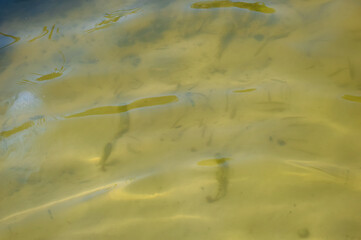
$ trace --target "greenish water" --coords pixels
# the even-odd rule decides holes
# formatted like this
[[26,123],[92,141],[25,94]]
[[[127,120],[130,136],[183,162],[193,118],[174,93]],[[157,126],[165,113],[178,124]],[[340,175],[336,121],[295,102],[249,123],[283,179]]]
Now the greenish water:
[[361,239],[361,150],[359,141],[361,129],[361,3],[357,0],[274,0],[255,2],[154,0],[148,1],[107,1],[92,0],[64,3],[33,1],[33,13],[28,1],[13,1],[0,19],[0,239],[10,240],[121,239],[275,239],[354,240]]

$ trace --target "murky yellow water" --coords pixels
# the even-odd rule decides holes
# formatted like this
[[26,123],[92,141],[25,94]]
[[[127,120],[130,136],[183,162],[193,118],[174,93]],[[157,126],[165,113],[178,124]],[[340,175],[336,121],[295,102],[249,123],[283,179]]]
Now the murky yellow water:
[[354,240],[361,239],[361,53],[361,2],[356,0],[270,0],[262,2],[196,1],[192,0],[110,1],[82,1],[71,7],[62,8],[60,4],[29,15],[16,10],[0,23],[0,239],[38,240],[169,239],[303,239]]

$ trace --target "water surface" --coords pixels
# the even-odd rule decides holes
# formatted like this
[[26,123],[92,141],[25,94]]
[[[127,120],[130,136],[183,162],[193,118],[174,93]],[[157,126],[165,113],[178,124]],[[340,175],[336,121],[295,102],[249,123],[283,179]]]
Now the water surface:
[[286,0],[268,0],[263,2],[174,0],[126,1],[34,1],[1,1],[0,36],[0,239],[58,240],[67,239],[307,239],[361,239],[361,184],[361,152],[359,143],[361,127],[361,54],[361,3],[357,0],[318,0],[308,1]]

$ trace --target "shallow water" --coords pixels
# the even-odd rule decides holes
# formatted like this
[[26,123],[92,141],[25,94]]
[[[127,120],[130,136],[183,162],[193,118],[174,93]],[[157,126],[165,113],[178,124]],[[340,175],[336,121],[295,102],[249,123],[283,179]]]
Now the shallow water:
[[48,1],[2,1],[0,28],[0,239],[73,239],[330,239],[361,239],[361,167],[359,135],[361,128],[361,14],[361,3],[357,0],[271,0],[260,3],[251,2],[154,0],[150,1]]

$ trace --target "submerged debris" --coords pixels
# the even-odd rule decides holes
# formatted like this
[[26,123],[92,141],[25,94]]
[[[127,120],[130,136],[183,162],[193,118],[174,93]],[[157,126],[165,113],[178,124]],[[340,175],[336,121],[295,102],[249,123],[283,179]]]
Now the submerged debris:
[[198,162],[198,165],[203,166],[212,166],[216,165],[217,167],[216,177],[218,184],[218,188],[216,194],[213,196],[207,196],[206,200],[210,203],[212,203],[219,200],[225,196],[227,192],[228,185],[229,171],[229,167],[228,162],[231,158],[217,158],[215,159],[211,159],[205,160]]

